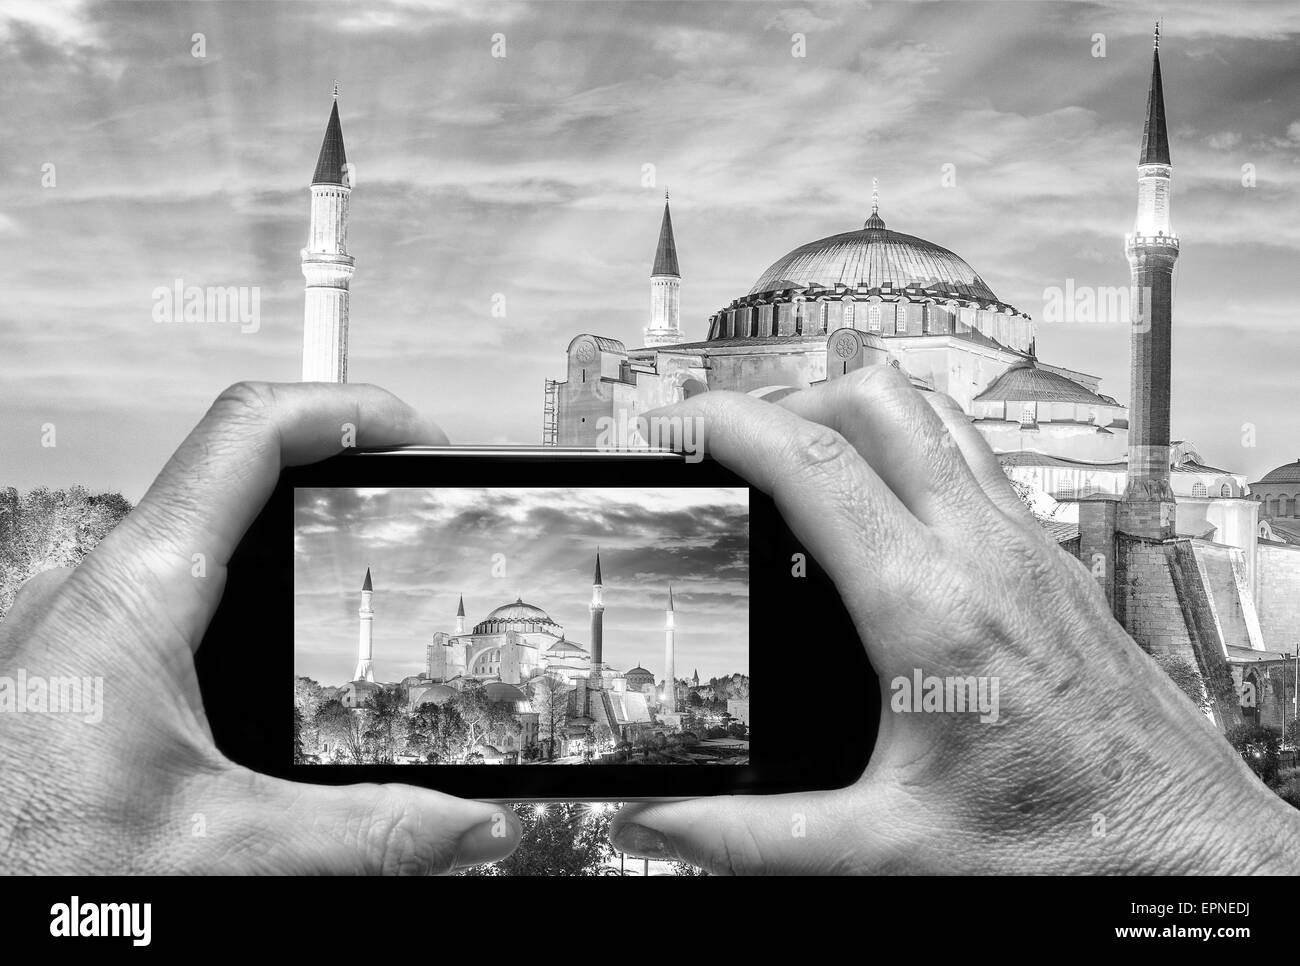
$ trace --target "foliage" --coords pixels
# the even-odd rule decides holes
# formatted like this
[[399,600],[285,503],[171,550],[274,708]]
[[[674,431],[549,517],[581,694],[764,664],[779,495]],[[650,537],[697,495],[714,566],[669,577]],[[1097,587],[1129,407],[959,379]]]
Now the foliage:
[[1245,724],[1232,727],[1225,732],[1225,737],[1246,763],[1266,784],[1272,784],[1277,777],[1279,765],[1279,737],[1277,733],[1269,729],[1254,724]]
[[85,487],[76,486],[65,490],[34,489],[21,496],[14,487],[0,489],[0,620],[7,613],[20,586],[32,576],[49,569],[75,566],[131,511],[131,504],[118,493],[92,495]]
[[521,845],[511,856],[493,865],[476,867],[463,871],[464,875],[520,876],[531,875],[558,876],[589,876],[609,874],[609,861],[616,855],[609,841],[609,829],[614,807],[576,803],[540,805],[518,804],[511,806],[519,818],[522,828]]
[[538,716],[538,739],[544,749],[547,761],[553,761],[563,736],[563,728],[567,711],[567,693],[568,687],[562,679],[555,676],[547,675],[535,681],[532,687],[533,707]]
[[1300,808],[1300,768],[1287,768],[1279,771],[1276,778],[1271,787],[1282,799],[1296,808]]
[[1179,689],[1202,711],[1208,710],[1211,703],[1200,673],[1191,663],[1181,656],[1166,653],[1153,655],[1154,661]]

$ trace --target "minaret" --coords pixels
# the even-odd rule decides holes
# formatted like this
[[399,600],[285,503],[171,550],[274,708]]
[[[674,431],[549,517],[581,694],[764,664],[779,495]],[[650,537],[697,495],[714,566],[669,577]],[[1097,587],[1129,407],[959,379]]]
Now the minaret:
[[459,601],[456,615],[455,630],[455,635],[461,635],[465,634],[465,613],[463,601],[463,595],[461,595]]
[[372,608],[373,587],[369,568],[367,568],[361,594],[361,605],[359,611],[359,643],[358,660],[353,680],[375,682],[372,663],[373,628],[374,612]]
[[1126,236],[1126,254],[1131,268],[1131,375],[1127,485],[1119,528],[1132,535],[1163,539],[1174,534],[1174,500],[1169,481],[1172,306],[1172,275],[1180,244],[1170,225],[1171,168],[1159,57],[1159,24],[1155,30],[1152,74],[1138,172],[1138,208],[1133,232]]
[[349,198],[351,189],[337,105],[338,89],[335,85],[334,101],[311,186],[311,224],[308,245],[301,252],[302,270],[306,280],[302,370],[302,381],[343,383],[347,381],[349,310],[349,286],[355,263],[347,248]]
[[603,589],[600,564],[599,552],[597,549],[591,603],[589,607],[590,613],[590,640],[591,676],[595,681],[600,679],[600,673],[603,668]]
[[669,711],[677,712],[675,666],[675,617],[671,584],[669,589],[665,628],[665,702]]
[[645,347],[654,347],[678,344],[683,341],[680,323],[680,287],[681,281],[667,192],[658,243],[650,278],[651,312],[650,324],[644,329]]

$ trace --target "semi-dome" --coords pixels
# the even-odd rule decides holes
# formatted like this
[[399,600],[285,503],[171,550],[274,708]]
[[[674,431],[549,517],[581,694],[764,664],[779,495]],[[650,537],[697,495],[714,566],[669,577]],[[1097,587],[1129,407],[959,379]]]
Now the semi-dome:
[[457,697],[458,693],[455,688],[442,684],[433,684],[421,693],[414,704],[418,707],[431,704],[440,705]]
[[1297,461],[1277,467],[1264,475],[1257,483],[1263,484],[1289,484],[1300,483],[1300,458]]
[[889,283],[895,289],[914,287],[974,300],[996,302],[998,298],[972,268],[958,255],[927,240],[887,229],[879,214],[874,213],[862,229],[830,236],[800,246],[779,259],[760,276],[749,292],[751,296],[771,292],[816,285],[832,288],[837,285],[875,289]]

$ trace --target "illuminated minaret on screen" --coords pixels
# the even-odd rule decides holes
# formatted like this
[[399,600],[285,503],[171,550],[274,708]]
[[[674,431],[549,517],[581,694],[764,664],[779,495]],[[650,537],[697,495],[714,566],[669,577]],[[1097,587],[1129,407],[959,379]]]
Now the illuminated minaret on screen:
[[370,568],[367,569],[361,592],[361,605],[359,611],[359,639],[358,660],[353,678],[354,681],[364,681],[373,683],[375,680],[372,661],[373,653],[373,630],[374,612],[372,606],[373,588]]
[[307,246],[301,252],[302,271],[306,280],[301,381],[347,383],[349,323],[349,286],[356,262],[347,249],[348,218],[352,175],[347,163],[338,110],[338,89],[335,85],[333,106],[310,189],[311,193],[310,233]]
[[1171,168],[1159,54],[1160,32],[1156,24],[1152,68],[1142,146],[1138,164],[1138,207],[1133,231],[1126,236],[1126,253],[1131,272],[1131,390],[1127,484],[1120,522],[1121,530],[1136,536],[1165,539],[1174,533],[1174,499],[1170,485],[1170,414],[1173,269],[1179,254],[1179,242],[1170,222]]
[[675,667],[675,613],[671,585],[668,592],[668,602],[665,621],[665,686],[664,703],[669,711],[677,711]]
[[601,572],[599,550],[597,550],[592,592],[592,600],[589,606],[590,616],[590,660],[593,680],[599,679],[603,664],[603,586]]

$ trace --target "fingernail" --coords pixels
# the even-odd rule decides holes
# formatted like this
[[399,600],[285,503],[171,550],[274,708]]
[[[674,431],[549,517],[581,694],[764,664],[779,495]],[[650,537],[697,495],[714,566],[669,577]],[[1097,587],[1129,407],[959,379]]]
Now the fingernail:
[[506,857],[514,850],[519,838],[518,825],[514,815],[507,809],[496,813],[488,820],[472,827],[461,835],[456,848],[455,867],[460,868],[490,863]]
[[661,833],[639,824],[629,823],[617,827],[613,832],[611,837],[614,848],[619,851],[646,858],[661,858],[671,856],[667,841]]

